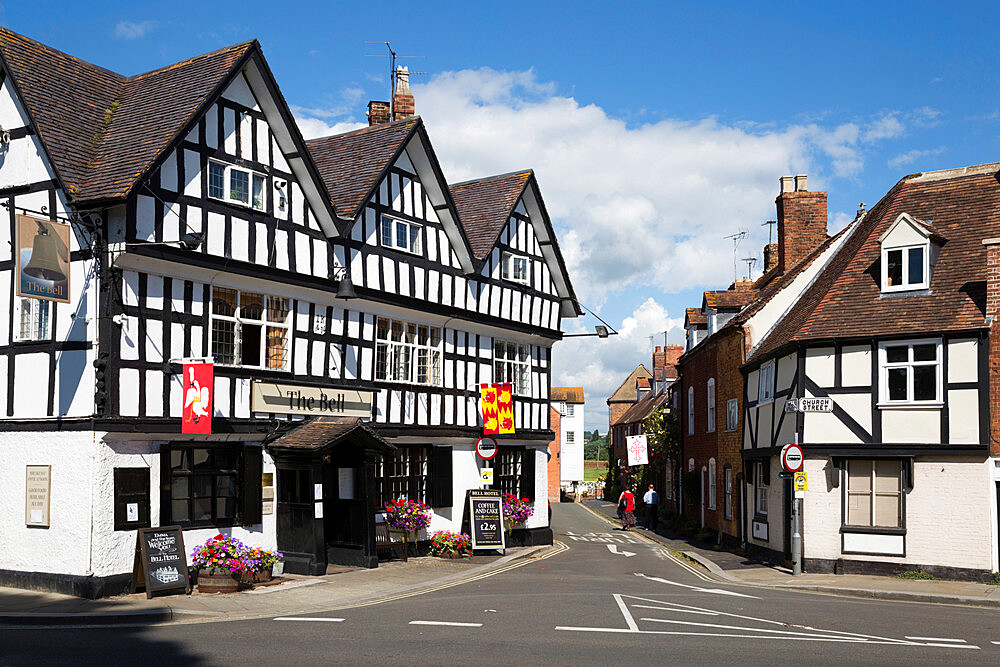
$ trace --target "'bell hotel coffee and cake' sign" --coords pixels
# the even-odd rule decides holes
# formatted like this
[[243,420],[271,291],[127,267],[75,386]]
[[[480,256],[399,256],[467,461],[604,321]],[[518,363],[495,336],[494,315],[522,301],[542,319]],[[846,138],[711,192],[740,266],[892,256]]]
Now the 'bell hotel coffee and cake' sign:
[[259,413],[292,414],[302,415],[370,418],[372,414],[372,392],[341,388],[319,387],[253,381],[251,392],[251,411]]
[[70,257],[70,226],[24,215],[17,215],[17,238],[16,257],[17,267],[16,294],[20,296],[69,303]]

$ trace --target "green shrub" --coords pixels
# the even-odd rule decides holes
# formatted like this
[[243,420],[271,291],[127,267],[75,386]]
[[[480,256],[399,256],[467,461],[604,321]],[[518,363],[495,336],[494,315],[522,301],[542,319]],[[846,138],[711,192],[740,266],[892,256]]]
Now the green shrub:
[[911,580],[936,580],[937,578],[932,574],[921,569],[902,572],[896,575],[897,578]]
[[994,572],[991,580],[987,581],[988,584],[993,585],[1000,585],[1000,572]]

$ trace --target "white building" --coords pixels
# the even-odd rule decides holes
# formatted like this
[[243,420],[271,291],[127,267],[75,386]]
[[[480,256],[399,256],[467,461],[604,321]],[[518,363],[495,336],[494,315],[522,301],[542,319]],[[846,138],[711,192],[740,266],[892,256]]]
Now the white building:
[[551,404],[560,414],[560,484],[562,489],[571,489],[574,484],[584,481],[584,448],[586,437],[584,426],[584,416],[585,401],[582,387],[551,387]]
[[[578,308],[535,177],[530,170],[449,187],[420,119],[397,112],[391,123],[387,103],[370,104],[371,128],[307,143],[303,140],[255,40],[141,75],[122,77],[0,28],[0,123],[11,139],[0,148],[0,199],[10,218],[0,232],[0,408],[0,583],[96,596],[122,590],[131,569],[136,527],[182,525],[189,547],[221,531],[251,544],[283,550],[291,572],[322,573],[329,562],[376,566],[374,528],[378,509],[388,497],[424,499],[435,510],[430,530],[462,528],[466,490],[482,486],[474,444],[483,431],[479,397],[480,383],[511,382],[515,435],[500,436],[493,487],[534,499],[536,512],[516,539],[530,544],[551,541],[545,508],[551,351],[563,317],[577,317]],[[184,359],[215,360],[210,434],[182,433]],[[51,290],[68,273],[67,303],[21,296],[23,285]],[[403,79],[393,107],[413,108]],[[68,250],[51,253],[53,233],[68,235]]]

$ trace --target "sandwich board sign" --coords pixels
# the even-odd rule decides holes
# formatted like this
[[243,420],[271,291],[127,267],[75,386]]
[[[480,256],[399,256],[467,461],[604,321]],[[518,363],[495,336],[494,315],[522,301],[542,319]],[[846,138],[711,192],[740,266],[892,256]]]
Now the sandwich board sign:
[[467,492],[470,523],[470,533],[473,550],[482,550],[505,549],[505,535],[503,523],[502,500],[500,491],[489,489],[471,489]]
[[138,586],[144,585],[147,597],[152,599],[153,593],[182,590],[186,593],[191,593],[182,529],[179,525],[151,528],[142,528],[137,531],[137,542],[132,577],[131,592],[135,593]]

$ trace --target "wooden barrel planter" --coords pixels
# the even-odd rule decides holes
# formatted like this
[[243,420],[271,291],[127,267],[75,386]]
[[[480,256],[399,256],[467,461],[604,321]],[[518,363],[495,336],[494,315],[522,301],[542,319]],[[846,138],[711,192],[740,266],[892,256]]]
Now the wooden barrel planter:
[[264,570],[252,572],[246,575],[245,576],[244,580],[249,583],[263,583],[270,582],[273,577],[272,569],[269,567]]
[[212,593],[234,593],[238,591],[239,587],[239,580],[237,576],[229,572],[218,570],[200,569],[198,573],[198,589],[199,593],[207,594]]

